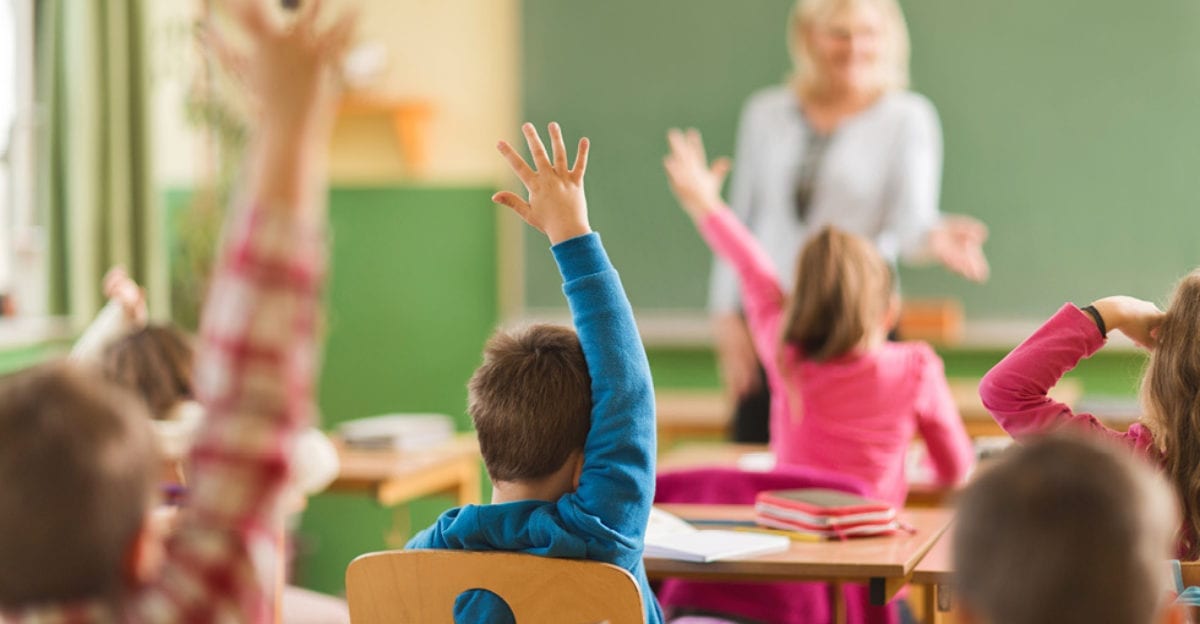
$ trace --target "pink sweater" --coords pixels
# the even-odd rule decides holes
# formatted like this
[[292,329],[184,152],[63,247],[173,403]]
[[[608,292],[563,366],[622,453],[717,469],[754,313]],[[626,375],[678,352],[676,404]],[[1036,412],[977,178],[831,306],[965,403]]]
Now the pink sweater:
[[[945,378],[941,360],[927,344],[919,342],[887,343],[869,352],[851,354],[831,361],[815,362],[804,358],[797,347],[781,345],[780,334],[786,300],[771,262],[752,235],[730,210],[716,210],[700,224],[700,231],[714,251],[734,268],[741,280],[744,310],[757,353],[766,371],[772,395],[770,430],[771,447],[780,463],[836,470],[855,476],[871,486],[876,497],[896,505],[903,504],[908,490],[904,467],[908,445],[918,432],[925,441],[940,485],[954,485],[964,477],[973,461],[973,451]],[[781,349],[785,349],[783,370],[779,365]]]
[[1149,430],[1140,423],[1135,423],[1124,433],[1109,429],[1090,414],[1075,414],[1069,407],[1050,398],[1047,393],[1067,371],[1071,370],[1083,358],[1088,357],[1102,347],[1105,341],[1094,321],[1085,313],[1072,304],[1065,304],[1051,319],[989,371],[980,384],[980,396],[984,405],[1004,429],[1016,439],[1047,432],[1066,424],[1093,430],[1133,448],[1138,453],[1147,457],[1156,465],[1162,465],[1162,456],[1155,446]]

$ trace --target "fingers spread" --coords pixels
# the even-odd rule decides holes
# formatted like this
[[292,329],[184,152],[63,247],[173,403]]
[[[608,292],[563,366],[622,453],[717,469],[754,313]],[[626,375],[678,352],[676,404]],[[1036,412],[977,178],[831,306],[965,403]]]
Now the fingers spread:
[[723,181],[726,176],[731,169],[732,163],[730,159],[725,157],[721,157],[714,161],[710,169],[711,174],[719,181]]
[[582,180],[586,171],[588,159],[588,155],[590,148],[590,142],[588,138],[584,137],[579,140],[575,162],[570,172],[574,180],[578,182]]
[[529,204],[519,196],[514,193],[506,191],[502,191],[493,195],[492,200],[496,203],[503,205],[511,209],[528,222],[530,210]]
[[540,171],[544,168],[552,168],[543,143],[534,126],[530,123],[525,123],[522,127],[522,131],[526,139],[536,170]]
[[322,55],[339,58],[345,53],[357,29],[359,15],[356,9],[352,9],[345,12],[329,29],[319,36],[318,47]]
[[559,172],[566,172],[568,168],[567,155],[561,128],[557,122],[551,122],[549,125],[549,133],[551,141],[553,160],[552,164],[555,170]]
[[511,169],[527,187],[531,185],[534,178],[535,173],[510,144],[505,141],[500,141],[497,146],[498,149],[502,155],[508,162]]

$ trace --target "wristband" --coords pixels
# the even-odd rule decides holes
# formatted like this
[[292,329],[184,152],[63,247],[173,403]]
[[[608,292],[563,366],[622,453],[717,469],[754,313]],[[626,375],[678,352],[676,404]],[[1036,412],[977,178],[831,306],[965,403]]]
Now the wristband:
[[1107,328],[1104,319],[1097,309],[1092,304],[1079,309],[1091,316],[1098,328],[1102,336],[1103,337],[1107,338]]

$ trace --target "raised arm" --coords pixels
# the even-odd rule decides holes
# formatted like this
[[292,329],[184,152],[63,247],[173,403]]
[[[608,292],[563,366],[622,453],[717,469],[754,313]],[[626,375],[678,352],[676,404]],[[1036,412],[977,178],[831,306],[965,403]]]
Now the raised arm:
[[70,358],[74,360],[94,364],[99,363],[106,348],[127,335],[145,326],[147,319],[147,310],[144,292],[129,276],[122,266],[111,268],[104,278],[103,290],[108,302],[71,348]]
[[[1064,374],[1104,345],[1106,336],[1088,313],[1071,304],[1066,304],[1040,328],[987,373],[980,384],[980,397],[984,405],[1006,432],[1016,438],[1045,433],[1068,423],[1082,424],[1088,427],[1108,431],[1091,415],[1074,413],[1069,407],[1049,397],[1048,392]],[[1123,297],[1100,300],[1094,304],[1108,328],[1121,330],[1136,341],[1149,345],[1153,328],[1160,322],[1162,313],[1151,303]]]
[[687,131],[671,130],[668,136],[671,152],[664,161],[671,187],[680,204],[691,218],[712,250],[734,269],[741,283],[743,308],[760,361],[769,370],[776,364],[774,354],[778,351],[779,328],[786,300],[773,264],[752,234],[720,200],[720,187],[729,168],[728,159],[718,159],[709,166],[700,134],[694,130]]
[[588,150],[587,139],[581,139],[574,168],[568,168],[566,151],[558,124],[549,125],[554,160],[550,159],[533,126],[527,123],[522,129],[529,145],[535,167],[528,166],[506,142],[499,147],[529,192],[528,202],[511,192],[498,193],[495,200],[511,208],[534,227],[547,235],[564,281],[563,287],[591,375],[592,420],[584,451],[584,461],[578,490],[560,500],[559,507],[564,519],[587,532],[607,540],[617,540],[639,552],[653,496],[656,445],[653,389],[649,367],[628,299],[596,233],[590,232],[583,182]]
[[188,513],[169,545],[168,563],[159,584],[138,603],[142,621],[270,621],[270,609],[251,555],[273,541],[271,537],[290,463],[288,451],[297,432],[313,419],[313,390],[318,358],[315,332],[325,263],[323,155],[332,118],[334,86],[331,68],[351,32],[352,20],[344,17],[329,29],[317,28],[316,2],[308,0],[290,29],[273,23],[262,2],[255,0],[238,4],[238,18],[254,48],[245,65],[251,89],[260,99],[260,117],[249,163],[251,168],[243,197],[234,203],[203,314],[195,370],[195,388],[208,413],[189,458],[192,474]]

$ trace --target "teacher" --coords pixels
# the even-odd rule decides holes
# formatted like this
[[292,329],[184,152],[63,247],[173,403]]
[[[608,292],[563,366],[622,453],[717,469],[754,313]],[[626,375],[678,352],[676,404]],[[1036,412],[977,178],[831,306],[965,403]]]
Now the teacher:
[[[896,0],[798,0],[786,29],[795,71],[785,84],[764,89],[748,98],[741,115],[729,195],[731,207],[750,228],[772,258],[784,285],[793,282],[796,255],[809,234],[828,224],[870,239],[891,263],[935,261],[973,281],[986,281],[989,269],[981,248],[988,234],[984,224],[970,217],[941,215],[938,208],[942,162],[942,136],[936,111],[928,99],[909,90],[909,39],[903,16]],[[723,382],[738,401],[731,435],[739,442],[767,442],[769,397],[740,309],[738,279],[730,267],[717,260],[712,271],[709,307],[713,317],[718,360]]]

